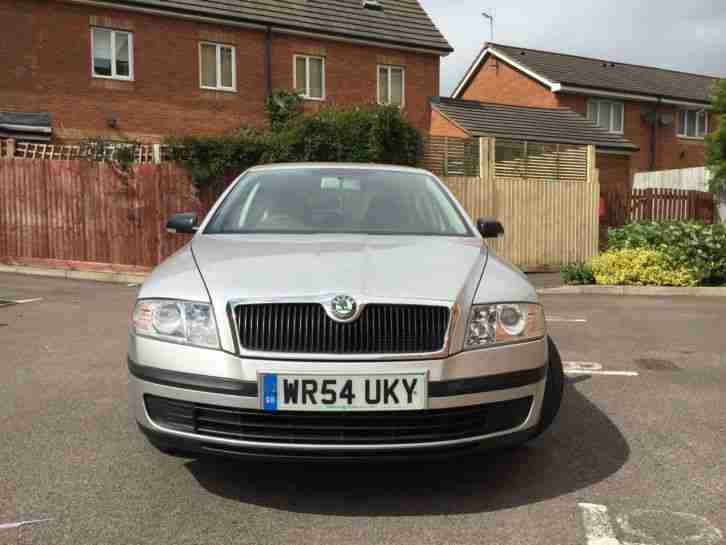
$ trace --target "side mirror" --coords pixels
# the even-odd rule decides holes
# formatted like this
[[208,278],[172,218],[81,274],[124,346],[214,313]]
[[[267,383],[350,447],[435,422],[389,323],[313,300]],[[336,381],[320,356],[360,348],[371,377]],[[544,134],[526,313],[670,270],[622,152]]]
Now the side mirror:
[[195,233],[197,230],[197,213],[178,213],[171,216],[167,222],[166,227],[167,232],[172,233]]
[[500,235],[504,235],[504,229],[501,223],[494,218],[486,216],[488,217],[482,217],[477,220],[477,229],[483,238],[496,238]]

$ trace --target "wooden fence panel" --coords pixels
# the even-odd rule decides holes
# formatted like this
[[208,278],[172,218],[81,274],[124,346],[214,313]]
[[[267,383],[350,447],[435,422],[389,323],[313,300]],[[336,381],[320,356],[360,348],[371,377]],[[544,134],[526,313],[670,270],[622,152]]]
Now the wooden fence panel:
[[715,220],[715,199],[712,193],[699,191],[662,188],[650,188],[646,189],[634,189],[631,194],[613,193],[605,193],[603,197],[605,204],[605,223],[611,227],[618,227],[630,222],[643,221],[662,221],[695,220],[711,223]]
[[479,139],[436,136],[429,136],[424,139],[421,161],[422,167],[438,175],[445,176],[475,176],[479,171]]
[[182,168],[170,163],[135,165],[129,178],[105,163],[80,160],[50,160],[0,159],[0,257],[7,259],[49,259],[73,262],[88,262],[151,267],[186,243],[190,237],[165,233],[165,221],[173,212],[196,211],[203,215],[205,208],[195,194],[188,175]]
[[462,204],[473,220],[483,215],[492,215],[501,221],[505,230],[504,237],[487,242],[496,252],[515,264],[530,271],[555,269],[566,263],[588,260],[596,254],[598,249],[598,218],[599,184],[594,173],[590,182],[574,181],[545,181],[537,179],[507,178],[443,178],[444,183]]

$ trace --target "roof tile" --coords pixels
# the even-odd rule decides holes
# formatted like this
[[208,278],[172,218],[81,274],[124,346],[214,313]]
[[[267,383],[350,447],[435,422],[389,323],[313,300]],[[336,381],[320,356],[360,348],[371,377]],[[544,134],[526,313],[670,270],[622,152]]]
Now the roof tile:
[[639,148],[620,135],[611,133],[597,126],[586,118],[567,108],[545,108],[507,105],[439,97],[431,99],[432,107],[473,136],[492,136],[496,137],[568,144],[592,144],[600,148],[619,149],[626,151],[634,151]]
[[381,0],[383,10],[366,9],[360,0],[118,0],[100,0],[107,5],[121,4],[159,9],[170,12],[196,13],[204,15],[226,18],[231,20],[345,37],[434,50],[443,53],[450,53],[453,49],[426,13],[417,0]]
[[556,83],[595,88],[603,90],[642,94],[665,98],[702,102],[709,102],[710,88],[718,79],[714,77],[605,60],[491,43],[487,45],[549,80]]

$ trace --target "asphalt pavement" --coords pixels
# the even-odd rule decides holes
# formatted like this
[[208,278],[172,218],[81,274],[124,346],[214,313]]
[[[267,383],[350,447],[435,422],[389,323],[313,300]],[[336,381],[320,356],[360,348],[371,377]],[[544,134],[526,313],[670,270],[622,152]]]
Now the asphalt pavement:
[[543,297],[551,333],[570,369],[562,411],[550,432],[525,447],[447,460],[385,464],[345,465],[175,458],[155,451],[137,430],[127,406],[127,374],[125,358],[128,322],[137,288],[120,285],[0,274],[0,299],[43,299],[35,302],[0,307],[0,539],[0,544],[418,544],[470,544],[707,545],[723,542],[726,520],[726,302],[704,298],[608,297],[567,295]]

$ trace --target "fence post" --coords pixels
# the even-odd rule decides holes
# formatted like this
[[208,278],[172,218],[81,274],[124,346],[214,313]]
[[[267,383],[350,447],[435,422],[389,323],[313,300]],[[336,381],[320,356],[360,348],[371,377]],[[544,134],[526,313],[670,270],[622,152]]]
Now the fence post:
[[653,216],[653,189],[649,188],[644,190],[644,200],[643,215],[645,220],[651,221]]
[[443,166],[444,176],[448,176],[448,149],[449,145],[448,141],[448,137],[444,137],[444,162]]
[[161,145],[157,143],[152,145],[152,149],[153,163],[156,164],[160,164],[162,159],[161,150]]
[[11,138],[6,141],[6,157],[9,158],[14,158],[15,154],[15,140]]
[[488,179],[489,175],[489,165],[490,161],[489,152],[489,142],[488,138],[482,137],[478,137],[479,147],[479,171],[478,176],[483,180]]

